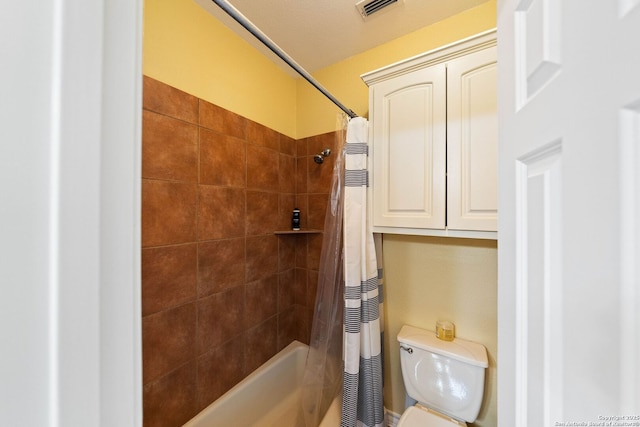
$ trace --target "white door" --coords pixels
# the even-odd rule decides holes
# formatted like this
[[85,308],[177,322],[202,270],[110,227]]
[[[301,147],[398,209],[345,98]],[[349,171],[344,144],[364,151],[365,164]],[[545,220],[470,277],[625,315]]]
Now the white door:
[[498,0],[499,212],[499,292],[498,417],[500,426],[558,426],[568,422],[596,425],[610,421],[640,423],[640,297],[638,273],[640,269],[640,4],[639,0]]
[[143,0],[58,0],[43,2],[3,2],[0,17],[0,201],[0,426],[76,427],[138,427],[142,425],[142,369],[140,321],[140,205],[142,18]]

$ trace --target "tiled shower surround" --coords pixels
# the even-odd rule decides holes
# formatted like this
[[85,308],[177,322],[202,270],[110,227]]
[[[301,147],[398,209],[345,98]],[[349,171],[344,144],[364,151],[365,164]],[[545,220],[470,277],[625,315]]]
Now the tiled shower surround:
[[336,135],[332,133],[296,140],[200,99],[145,76],[143,100],[142,229],[142,314],[144,406],[144,426],[180,426],[242,379],[294,339],[308,343],[317,283],[322,234],[275,235],[273,231],[290,229],[291,209],[300,207],[302,228],[322,229],[334,160],[329,156],[323,165],[314,164],[311,156],[327,147],[334,148]]

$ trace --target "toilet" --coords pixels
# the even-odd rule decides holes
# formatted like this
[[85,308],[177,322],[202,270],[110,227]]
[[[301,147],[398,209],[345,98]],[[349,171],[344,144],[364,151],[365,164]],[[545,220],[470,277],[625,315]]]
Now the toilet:
[[401,370],[407,394],[413,404],[406,409],[396,427],[442,427],[465,426],[476,419],[481,406],[484,390],[484,379],[488,361],[485,347],[480,344],[456,338],[452,341],[443,341],[433,332],[406,325],[404,325],[397,336],[400,346]]

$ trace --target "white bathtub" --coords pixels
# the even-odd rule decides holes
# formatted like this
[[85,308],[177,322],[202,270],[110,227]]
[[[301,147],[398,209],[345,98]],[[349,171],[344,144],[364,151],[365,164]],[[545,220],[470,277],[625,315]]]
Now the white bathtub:
[[[300,401],[300,386],[304,372],[308,346],[297,341],[294,341],[222,396],[211,404],[182,427],[305,427]],[[333,405],[321,423],[322,427],[339,427],[339,405]]]

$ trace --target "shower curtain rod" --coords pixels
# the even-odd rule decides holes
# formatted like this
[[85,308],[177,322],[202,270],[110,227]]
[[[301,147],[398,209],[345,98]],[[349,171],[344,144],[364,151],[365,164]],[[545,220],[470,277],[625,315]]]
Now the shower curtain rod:
[[298,64],[271,40],[250,21],[233,6],[224,0],[211,0],[237,22],[253,35],[274,53],[285,62],[313,86],[323,94],[351,118],[357,117],[357,114],[340,102],[318,82],[303,68]]

